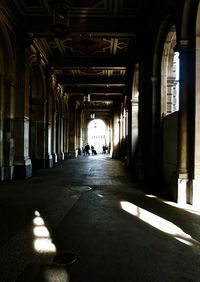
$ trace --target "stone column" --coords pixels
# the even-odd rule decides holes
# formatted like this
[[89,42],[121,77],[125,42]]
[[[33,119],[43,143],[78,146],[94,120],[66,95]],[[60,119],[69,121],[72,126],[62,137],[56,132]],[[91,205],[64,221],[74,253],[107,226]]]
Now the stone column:
[[63,109],[64,107],[63,123],[63,146],[64,158],[66,158],[68,153],[68,140],[69,142],[68,137],[68,119],[69,121],[68,115],[69,117],[68,108],[68,101],[69,97],[66,92],[65,94],[64,92],[63,99],[64,106]]
[[127,103],[125,113],[125,165],[128,167],[130,167],[131,161],[131,152],[132,134],[132,104],[128,96]]
[[57,112],[56,117],[56,153],[59,161],[60,160],[62,159],[60,154],[61,150],[60,151],[61,139],[61,116],[60,112]]
[[1,92],[0,97],[0,180],[4,180],[4,164],[3,147],[3,113],[4,109],[3,104],[4,104],[3,89],[3,76],[0,75],[0,94]]
[[32,129],[34,129],[35,133],[33,143],[35,147],[35,155],[33,160],[32,158],[32,161],[36,168],[45,168],[46,166],[46,162],[47,162],[45,154],[46,154],[47,143],[46,140],[47,136],[46,135],[46,125],[47,127],[46,120],[46,107],[47,101],[46,99],[38,98],[40,99],[35,98],[33,102],[32,102],[34,106],[33,110],[34,110],[36,114],[35,116],[35,120],[32,120]]
[[56,143],[57,145],[57,125],[56,127],[57,121],[57,114],[58,114],[56,110],[53,114],[53,125],[52,130],[53,128],[52,137],[52,150],[53,160],[54,164],[58,162],[58,157],[56,149],[57,148]]
[[64,141],[63,143],[64,139],[64,116],[65,115],[61,114],[60,119],[60,160],[64,160]]
[[81,147],[81,113],[80,109],[77,108],[76,111],[76,147],[77,153],[80,153]]
[[3,103],[3,164],[2,168],[1,175],[2,180],[9,180],[13,178],[14,168],[13,164],[14,158],[14,117],[15,113],[14,104],[14,88],[15,84],[13,79],[10,77],[5,76],[3,79],[2,95],[4,96]]
[[160,97],[159,99],[160,91],[159,87],[160,85],[160,81],[157,76],[153,76],[152,78],[151,76],[152,86],[152,124],[151,128],[152,136],[151,134],[152,138],[151,144],[152,142],[151,151],[151,172],[150,174],[154,183],[160,181],[160,179],[158,179],[158,175],[161,175],[161,157],[162,159],[161,152],[161,146],[160,142],[161,138],[161,123],[160,102]]
[[16,92],[16,113],[14,125],[15,150],[14,167],[14,178],[27,178],[32,176],[32,164],[29,155],[29,90],[26,84],[27,77],[26,70],[26,38],[20,36],[17,41],[16,62],[17,75]]
[[180,84],[179,107],[179,116],[178,131],[179,129],[178,136],[178,159],[177,176],[178,180],[177,195],[177,199],[179,203],[183,204],[187,203],[188,198],[189,180],[189,169],[188,165],[189,151],[189,128],[188,124],[189,114],[189,97],[191,97],[191,87],[190,83],[191,79],[191,49],[187,40],[180,40],[180,44],[177,48],[180,54]]
[[75,157],[76,155],[76,101],[71,97],[68,102],[69,110],[69,146],[68,157]]
[[196,37],[196,81],[196,87],[195,92],[196,90],[195,103],[195,120],[194,118],[195,126],[194,149],[194,171],[192,187],[193,187],[193,197],[192,195],[193,200],[193,204],[199,211],[200,209],[200,148],[199,150],[200,142],[200,78],[199,80],[200,74],[200,35],[199,33]]
[[46,167],[49,168],[53,167],[52,145],[53,141],[53,136],[52,132],[53,128],[52,106],[52,97],[51,86],[52,84],[51,71],[52,70],[48,69],[46,71],[46,80],[47,92],[46,94],[47,98],[46,113],[47,111],[46,118],[46,147],[45,145],[46,150],[45,155],[46,163]]
[[114,114],[112,127],[113,129],[113,141],[112,139],[113,143],[112,158],[117,158],[115,159],[119,158],[120,144],[120,113],[115,112]]

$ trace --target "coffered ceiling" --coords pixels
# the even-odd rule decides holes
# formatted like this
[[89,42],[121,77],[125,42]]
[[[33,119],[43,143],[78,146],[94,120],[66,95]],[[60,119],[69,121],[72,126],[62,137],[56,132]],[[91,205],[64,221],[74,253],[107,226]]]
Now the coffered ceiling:
[[[58,83],[64,87],[66,93],[77,97],[77,100],[83,100],[83,95],[90,94],[91,102],[91,110],[103,110],[110,112],[115,102],[121,102],[125,93],[131,82],[133,67],[138,48],[137,42],[138,36],[145,31],[149,23],[149,18],[154,19],[154,13],[158,17],[168,9],[172,3],[178,1],[165,1],[165,6],[157,0],[152,1],[148,0],[61,0],[57,1],[51,0],[7,0],[6,2],[13,11],[18,25],[22,32],[28,32],[34,43],[49,63],[52,69],[57,77]],[[68,15],[69,28],[65,34],[56,34],[53,25],[55,3],[59,2],[69,6]],[[159,12],[159,5],[163,7]],[[153,26],[153,19],[151,23]]]

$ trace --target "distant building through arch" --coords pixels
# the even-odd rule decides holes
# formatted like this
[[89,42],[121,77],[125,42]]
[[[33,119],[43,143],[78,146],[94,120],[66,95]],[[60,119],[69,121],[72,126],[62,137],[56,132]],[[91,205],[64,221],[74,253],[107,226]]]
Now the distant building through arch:
[[102,153],[102,147],[105,146],[109,148],[109,142],[110,144],[109,135],[109,128],[108,130],[104,121],[100,119],[95,119],[91,121],[90,121],[88,125],[88,142],[90,146],[94,146],[94,147],[97,152],[98,153]]

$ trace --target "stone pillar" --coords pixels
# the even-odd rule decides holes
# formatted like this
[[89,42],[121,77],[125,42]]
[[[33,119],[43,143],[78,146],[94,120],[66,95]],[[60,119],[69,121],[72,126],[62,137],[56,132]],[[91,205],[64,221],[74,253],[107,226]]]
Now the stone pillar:
[[52,142],[52,148],[53,162],[56,163],[58,162],[58,157],[56,149],[57,145],[56,147],[57,137],[56,138],[57,134],[57,125],[56,127],[57,119],[57,114],[59,114],[55,111],[53,114],[53,125],[52,140],[53,144]]
[[61,115],[60,118],[60,160],[64,160],[64,141],[63,143],[64,139],[64,115]]
[[82,144],[84,148],[87,142],[87,128],[85,127],[85,123],[84,126],[82,129]]
[[124,146],[124,157],[125,165],[128,167],[130,167],[131,159],[131,144],[132,136],[131,132],[132,126],[132,104],[130,100],[131,94],[131,88],[128,92],[127,90],[128,93],[125,105],[124,118],[124,137],[125,141]]
[[14,108],[14,104],[15,90],[14,92],[15,83],[12,77],[4,76],[0,76],[0,94],[1,92],[0,99],[0,180],[9,180],[13,178],[13,173],[14,169],[13,165],[14,155],[14,113],[15,115]]
[[81,112],[77,107],[76,112],[76,151],[77,149],[79,154],[79,150],[81,149]]
[[13,164],[14,158],[14,117],[15,113],[14,108],[14,83],[12,79],[10,77],[6,77],[5,79],[4,77],[4,117],[3,132],[4,139],[3,137],[4,144],[3,148],[4,156],[4,180],[13,178],[14,168]]
[[3,106],[4,102],[3,91],[3,76],[0,75],[0,180],[3,180],[4,178],[4,164],[3,147],[3,112],[4,108]]
[[160,93],[159,89],[160,83],[160,79],[159,81],[158,77],[154,76],[155,77],[151,77],[152,85],[152,127],[151,125],[152,138],[151,145],[152,143],[151,152],[151,172],[150,174],[154,183],[160,181],[160,179],[158,179],[158,175],[161,175],[161,157],[162,159],[161,152],[161,146],[160,142],[161,138],[161,126],[160,105],[160,96],[159,98]]
[[76,155],[76,101],[71,97],[69,100],[68,104],[69,108],[69,146],[68,157],[75,157]]
[[15,147],[14,170],[14,178],[27,178],[32,176],[32,164],[29,155],[29,90],[26,84],[27,75],[26,72],[26,44],[25,39],[22,35],[17,41],[16,63],[17,75],[16,73],[17,78],[16,89],[16,113],[14,123],[14,131]]
[[60,114],[58,111],[56,114],[56,152],[58,160],[60,160]]
[[52,133],[53,122],[52,111],[52,95],[51,88],[52,82],[51,75],[51,71],[52,70],[48,69],[46,71],[46,83],[47,89],[48,89],[46,94],[47,96],[47,102],[46,109],[47,113],[46,118],[46,148],[45,155],[46,163],[46,167],[49,168],[53,167],[52,145],[53,134]]
[[113,126],[112,124],[113,132],[113,143],[112,158],[117,158],[115,159],[119,158],[120,142],[120,114],[116,112],[115,113],[113,119]]
[[51,148],[52,150],[52,124],[47,123],[47,127],[46,132],[47,130],[46,136],[47,134],[46,140],[47,144],[46,149],[45,160],[46,158],[46,167],[49,168],[53,167],[53,158]]
[[46,166],[46,159],[45,152],[47,147],[46,134],[46,125],[47,127],[46,120],[46,108],[47,100],[45,99],[39,98],[35,98],[32,107],[34,106],[33,110],[35,111],[35,116],[31,123],[32,123],[32,130],[34,130],[35,134],[36,135],[33,135],[34,140],[32,140],[33,144],[35,147],[35,152],[34,159],[31,160],[36,168],[45,168]]
[[68,137],[68,119],[69,121],[68,115],[69,117],[68,110],[68,101],[69,97],[66,92],[65,94],[64,92],[63,99],[64,106],[63,107],[64,111],[63,120],[63,146],[64,158],[66,158],[68,153],[68,140],[69,142]]
[[195,92],[196,90],[195,103],[195,120],[194,118],[195,125],[194,154],[194,172],[192,184],[192,193],[193,193],[192,197],[193,201],[193,205],[199,210],[200,210],[200,152],[199,148],[200,144],[200,78],[199,80],[200,74],[200,36],[199,33],[196,37],[196,87]]
[[188,124],[189,114],[189,97],[191,97],[191,87],[190,83],[191,77],[191,49],[187,40],[182,40],[178,46],[178,50],[180,54],[180,84],[179,107],[179,116],[178,131],[179,129],[178,136],[178,157],[177,180],[177,199],[178,203],[184,204],[188,202],[189,186],[189,169],[188,165],[189,151],[189,128]]

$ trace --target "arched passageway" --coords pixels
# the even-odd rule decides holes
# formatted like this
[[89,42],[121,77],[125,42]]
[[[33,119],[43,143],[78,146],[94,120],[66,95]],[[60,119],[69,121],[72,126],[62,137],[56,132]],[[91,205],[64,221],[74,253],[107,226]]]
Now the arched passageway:
[[94,146],[94,148],[97,152],[98,153],[102,153],[103,151],[103,147],[106,147],[106,151],[107,153],[110,152],[110,141],[111,143],[110,136],[110,128],[108,128],[103,120],[99,119],[95,119],[91,121],[90,121],[88,125],[88,144],[89,142],[90,146]]

